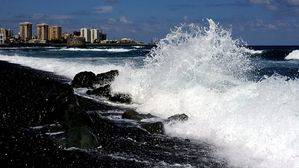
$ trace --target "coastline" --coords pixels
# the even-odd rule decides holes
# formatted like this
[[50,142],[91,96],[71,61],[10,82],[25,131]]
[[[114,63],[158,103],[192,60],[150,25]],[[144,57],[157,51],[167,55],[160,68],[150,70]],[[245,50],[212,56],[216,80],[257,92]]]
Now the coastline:
[[153,166],[162,167],[178,164],[183,166],[189,165],[197,167],[227,167],[226,161],[213,156],[213,146],[203,142],[190,142],[190,140],[170,137],[166,135],[160,134],[150,133],[145,130],[140,128],[137,121],[119,120],[112,120],[108,117],[111,110],[115,110],[121,113],[129,109],[119,108],[121,107],[106,104],[102,102],[98,102],[75,95],[72,87],[67,83],[71,82],[66,78],[51,73],[33,69],[6,62],[0,61],[0,81],[1,87],[0,91],[1,119],[1,137],[0,135],[1,149],[0,158],[2,162],[10,166],[37,167],[155,167]]
[[[21,43],[17,44],[2,44],[0,45],[0,49],[4,48],[21,47],[67,47],[67,44],[65,43],[45,43],[47,44],[40,43],[34,44],[36,43]],[[146,47],[151,48],[157,46],[153,44],[95,44],[89,43],[85,45],[87,46],[85,47],[131,47],[135,46]]]

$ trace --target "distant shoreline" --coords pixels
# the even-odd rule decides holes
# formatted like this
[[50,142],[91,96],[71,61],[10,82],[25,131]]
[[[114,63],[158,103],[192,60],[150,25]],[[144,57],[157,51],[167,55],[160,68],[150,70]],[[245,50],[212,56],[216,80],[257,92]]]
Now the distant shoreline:
[[[45,44],[39,43],[36,44],[32,43],[21,43],[19,44],[2,44],[1,43],[0,48],[20,47],[67,47],[67,44],[65,43],[49,43]],[[86,44],[86,48],[91,47],[131,47],[135,46],[148,47],[154,47],[157,45],[151,44],[93,44],[89,43],[91,44]]]
[[[3,48],[23,47],[67,47],[67,44],[65,43],[48,43],[44,44],[40,43],[35,44],[33,43],[21,43],[17,44],[2,44],[0,45],[0,49]],[[261,50],[282,49],[290,49],[294,50],[298,49],[299,51],[299,45],[247,45],[246,48],[257,50]],[[96,44],[88,43],[85,48],[98,47],[130,47],[137,46],[151,48],[157,46],[154,44]]]

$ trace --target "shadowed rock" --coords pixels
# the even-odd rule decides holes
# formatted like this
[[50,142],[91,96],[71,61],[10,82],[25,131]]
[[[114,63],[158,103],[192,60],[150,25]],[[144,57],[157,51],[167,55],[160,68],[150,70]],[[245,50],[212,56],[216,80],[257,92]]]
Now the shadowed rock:
[[96,75],[92,72],[90,72],[84,71],[86,72],[81,72],[75,75],[75,76],[72,82],[72,86],[76,88],[83,87],[81,88],[85,87],[88,88],[92,88],[94,83],[96,79]]
[[142,122],[141,121],[140,126],[149,132],[153,134],[163,134],[165,133],[164,128],[164,126],[162,122]]
[[130,95],[129,94],[121,93],[117,93],[112,95],[108,98],[108,99],[113,102],[123,103],[128,104],[132,103],[132,99]]
[[112,70],[104,73],[98,74],[96,76],[96,80],[94,82],[95,84],[102,85],[109,84],[116,79],[114,78],[119,75],[119,71],[117,70]]
[[114,120],[109,117],[105,117],[100,114],[127,110],[118,106],[107,105],[105,102],[96,103],[74,94],[71,86],[50,76],[51,74],[12,64],[5,63],[0,61],[0,115],[0,162],[7,167],[144,167],[172,167],[172,165],[189,165],[195,167],[226,167],[225,161],[214,157],[210,154],[211,146],[204,143],[196,144],[188,142],[179,138],[174,138],[163,135],[157,135],[164,133],[163,122],[134,122],[126,120]]
[[186,121],[190,118],[185,114],[177,114],[172,116],[167,118],[164,122],[166,123],[175,122],[179,122]]
[[104,97],[110,97],[111,93],[111,90],[110,85],[106,85],[92,90],[88,90],[86,93],[90,95],[94,95]]
[[150,114],[140,114],[137,112],[133,110],[129,110],[125,111],[122,115],[123,120],[124,119],[128,119],[135,120],[139,121],[143,119],[153,118],[156,117]]

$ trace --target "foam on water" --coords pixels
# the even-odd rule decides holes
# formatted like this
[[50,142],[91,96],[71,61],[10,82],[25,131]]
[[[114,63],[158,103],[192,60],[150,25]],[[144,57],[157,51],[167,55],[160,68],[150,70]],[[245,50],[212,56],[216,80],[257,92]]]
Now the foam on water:
[[117,65],[109,64],[99,65],[93,64],[87,63],[89,62],[83,63],[78,59],[69,59],[63,58],[65,59],[45,58],[41,58],[24,56],[16,55],[10,56],[12,55],[0,55],[0,60],[7,61],[13,63],[19,64],[37,69],[57,73],[55,74],[63,75],[68,78],[71,79],[78,73],[82,71],[91,71],[97,74],[98,73],[106,72],[112,69],[118,69],[122,71],[126,66]]
[[137,110],[146,113],[151,113],[162,117],[166,117],[180,113],[184,113],[190,116],[190,121],[166,126],[166,132],[171,135],[208,141],[216,145],[219,149],[216,154],[227,159],[232,166],[251,167],[299,167],[299,120],[298,116],[299,100],[299,80],[288,80],[280,76],[273,76],[262,80],[258,82],[248,81],[246,76],[254,67],[248,58],[248,50],[239,47],[239,42],[231,38],[230,32],[222,29],[209,19],[210,28],[201,28],[193,25],[178,28],[168,35],[165,39],[161,40],[157,48],[153,50],[147,59],[145,68],[134,71],[126,71],[126,75],[122,72],[113,85],[113,90],[129,92],[133,95],[135,100],[141,104]]
[[17,56],[8,56],[2,55],[0,59],[52,72],[72,78],[78,72],[87,70],[97,73],[115,69],[120,69],[120,75],[112,85],[114,91],[130,92],[138,105],[138,111],[153,114],[165,118],[175,114],[186,113],[190,118],[187,122],[170,125],[166,125],[166,132],[170,135],[207,141],[217,146],[218,150],[214,153],[219,157],[225,157],[231,166],[271,168],[289,167],[294,168],[299,167],[299,80],[288,80],[281,76],[272,76],[256,82],[247,79],[247,74],[251,72],[255,66],[249,59],[248,50],[240,46],[238,40],[232,40],[230,31],[225,30],[209,19],[209,28],[203,28],[193,25],[178,27],[160,41],[157,48],[153,49],[145,61],[145,66],[140,68],[135,67],[109,64],[105,65],[95,65],[87,62],[73,61],[66,59],[40,58]]
[[284,59],[289,60],[294,59],[298,60],[299,58],[299,50],[295,50],[293,51]]
[[83,52],[81,51],[96,52],[128,52],[134,50],[134,49],[117,48],[101,48],[103,49],[99,48],[61,48],[63,49],[59,49],[59,51],[76,51]]

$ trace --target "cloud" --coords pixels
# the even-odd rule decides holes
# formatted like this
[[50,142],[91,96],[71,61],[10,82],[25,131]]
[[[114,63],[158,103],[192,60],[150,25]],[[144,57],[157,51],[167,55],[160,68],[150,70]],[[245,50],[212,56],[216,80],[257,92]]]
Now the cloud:
[[113,11],[113,7],[111,6],[100,6],[102,7],[98,7],[94,8],[95,12],[95,13],[100,14],[111,13]]
[[73,17],[69,15],[59,14],[48,14],[38,13],[34,13],[34,15],[33,13],[31,17],[30,15],[30,19],[35,20],[68,20],[73,18]]
[[106,3],[113,4],[118,2],[118,0],[102,0]]
[[253,4],[257,4],[264,5],[268,6],[268,5],[272,6],[281,7],[279,6],[286,7],[299,6],[299,0],[248,0],[249,2],[249,3]]
[[130,24],[133,22],[131,21],[125,16],[121,16],[119,19],[120,22],[126,24]]
[[297,6],[299,6],[299,0],[285,0],[288,5]]
[[250,4],[259,5],[263,6],[270,10],[275,12],[280,16],[298,16],[299,14],[299,8],[298,10],[299,4],[299,0],[248,0],[248,1]]
[[257,4],[271,4],[272,2],[272,0],[249,0],[250,3]]

